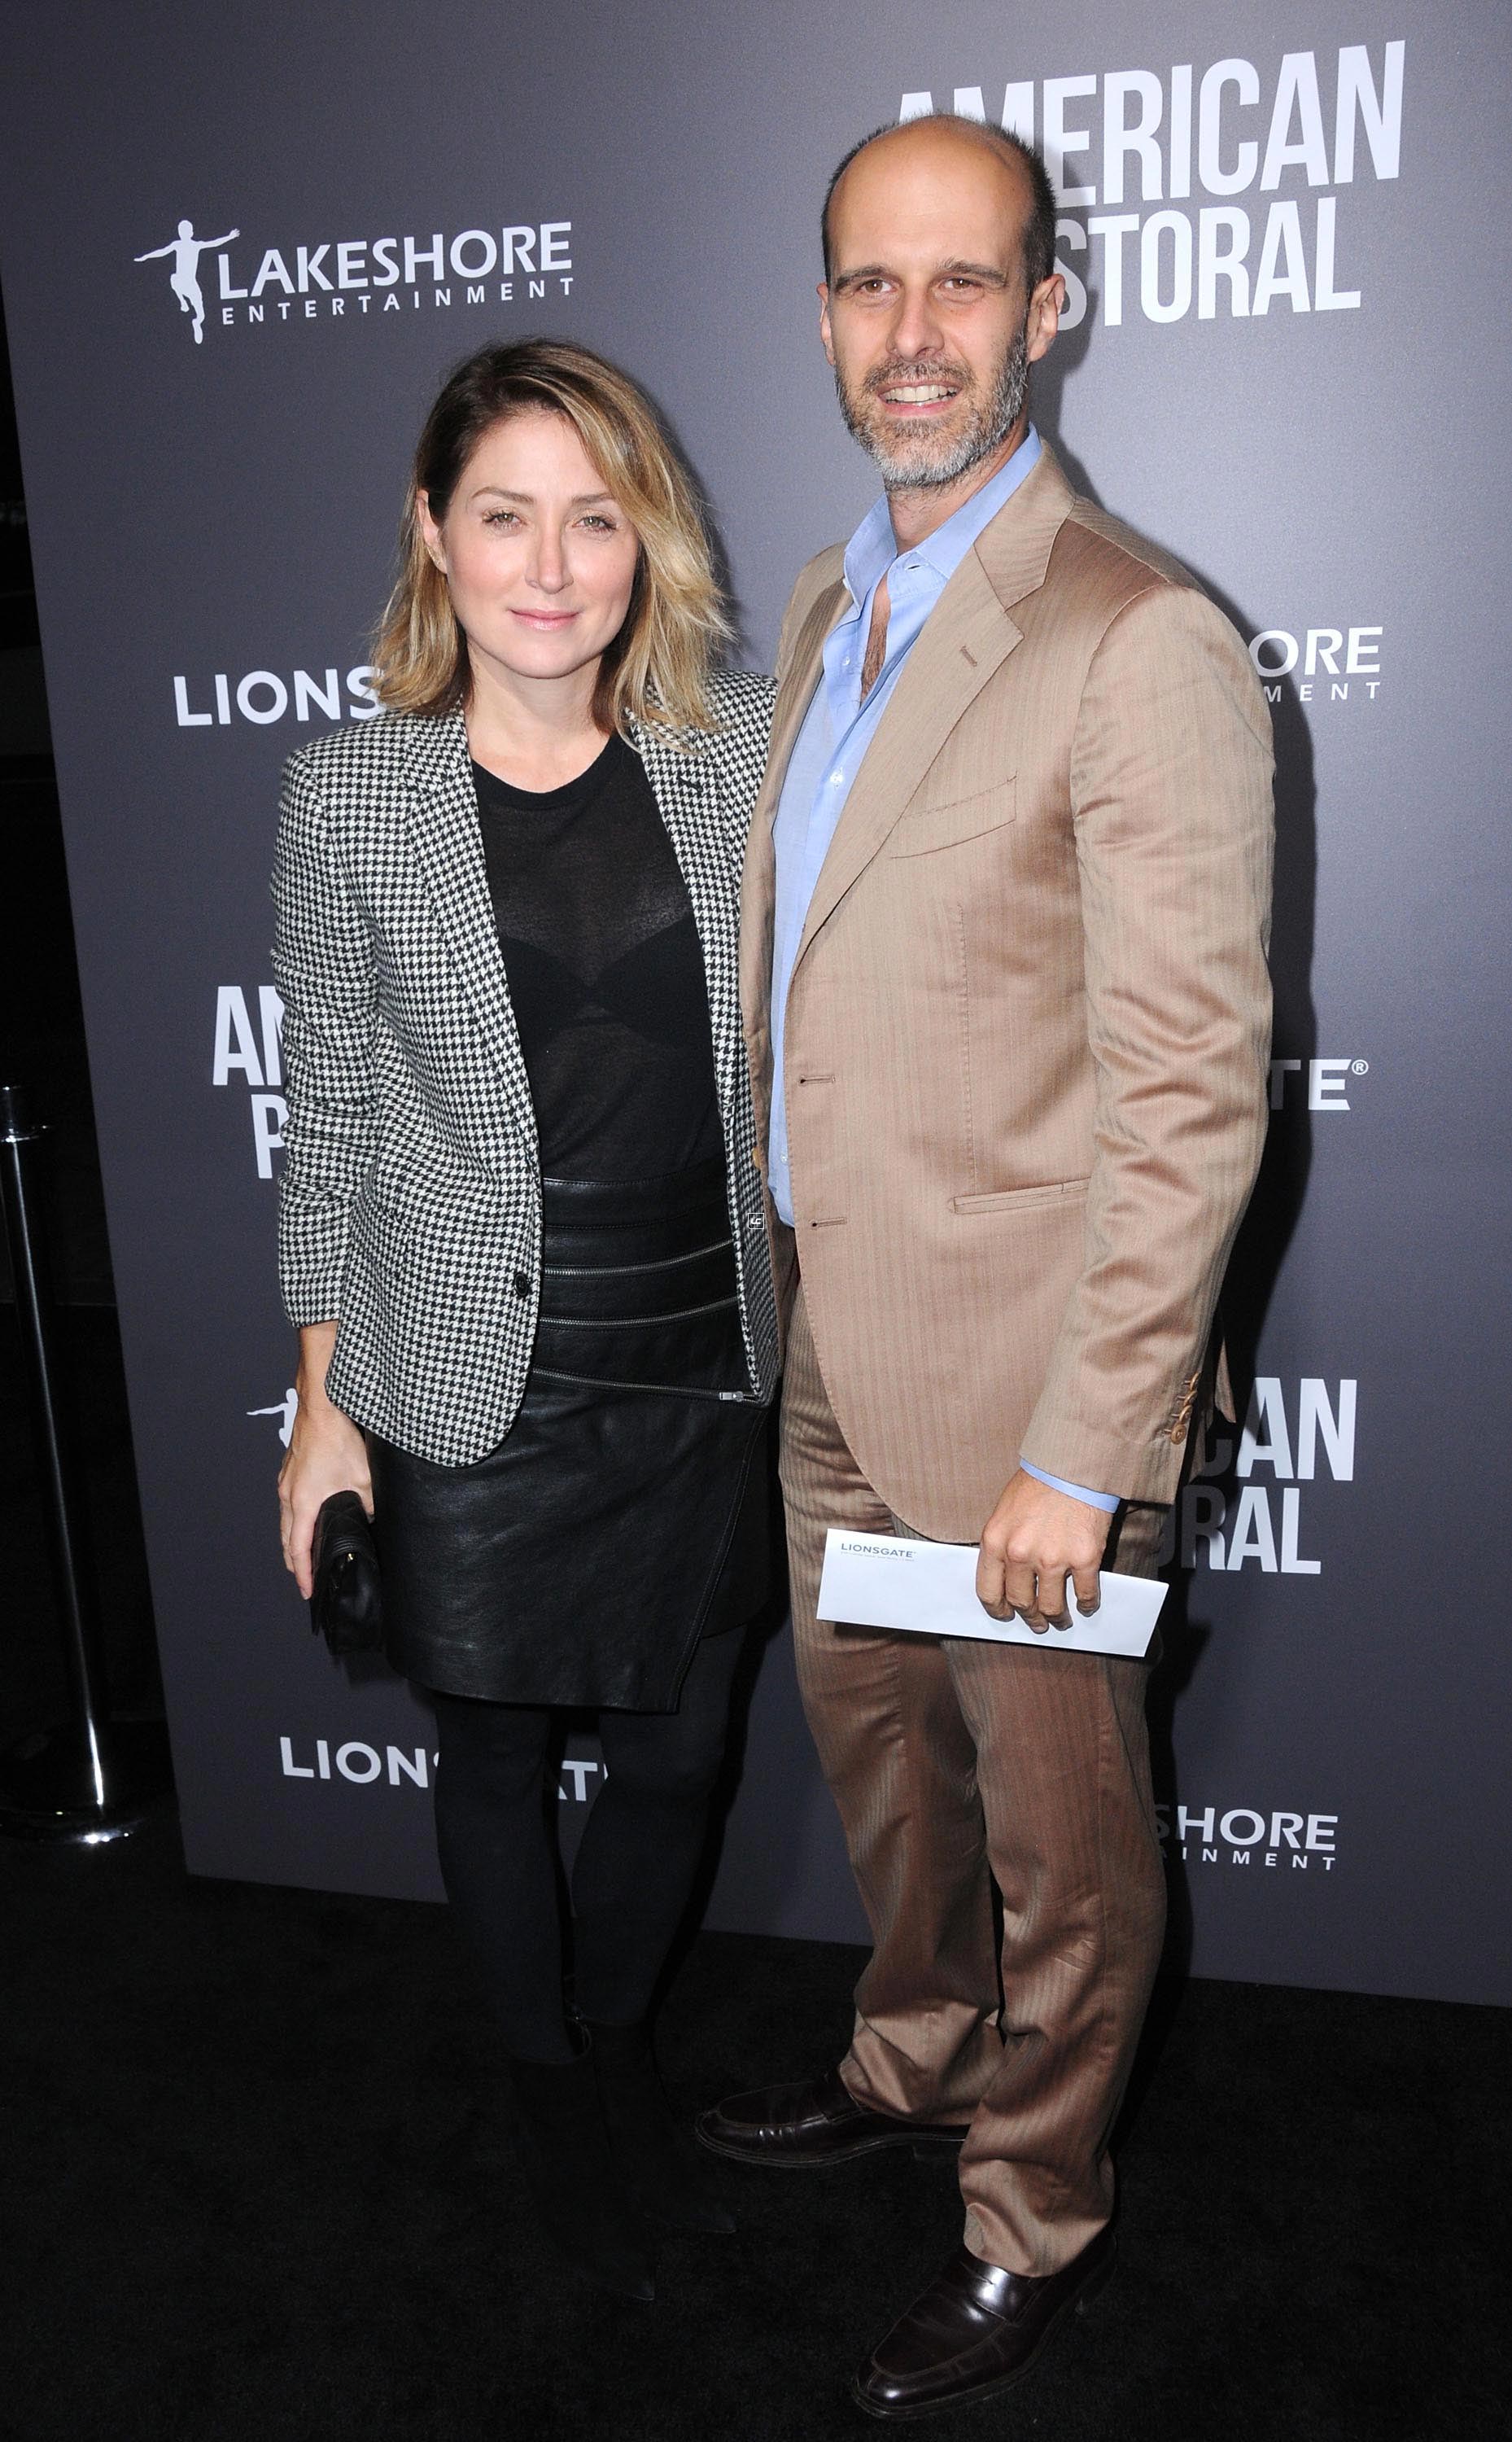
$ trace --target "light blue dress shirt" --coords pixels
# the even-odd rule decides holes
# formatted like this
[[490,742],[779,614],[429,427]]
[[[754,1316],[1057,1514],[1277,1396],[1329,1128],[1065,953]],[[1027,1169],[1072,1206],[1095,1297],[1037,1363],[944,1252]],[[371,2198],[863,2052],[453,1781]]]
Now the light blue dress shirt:
[[[793,1223],[784,1085],[786,1004],[797,951],[817,882],[851,788],[911,649],[947,583],[976,540],[1032,469],[1042,451],[1033,427],[1006,465],[922,543],[899,552],[885,495],[868,512],[847,545],[843,570],[851,602],[824,643],[823,674],[792,751],[774,828],[775,876],[772,1003],[774,1079],[768,1157],[770,1189],[781,1219]],[[884,665],[864,702],[861,694],[862,669],[877,591],[885,577],[889,592]],[[1087,1490],[1026,1467],[1038,1480],[1110,1512],[1118,1498]]]

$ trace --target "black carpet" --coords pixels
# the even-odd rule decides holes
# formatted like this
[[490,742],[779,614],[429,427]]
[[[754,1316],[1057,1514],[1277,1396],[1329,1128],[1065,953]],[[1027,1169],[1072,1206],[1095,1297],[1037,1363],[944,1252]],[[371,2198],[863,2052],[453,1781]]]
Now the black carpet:
[[[82,1854],[0,1843],[7,1987],[1,2148],[9,2228],[0,2267],[0,2433],[16,2442],[273,2442],[273,2437],[403,2437],[403,2442],[675,2442],[707,2435],[812,2442],[878,2431],[846,2398],[855,2359],[958,2242],[959,2212],[951,2168],[890,2155],[828,2174],[729,2173],[738,2236],[664,2243],[654,2307],[605,2302],[560,2272],[522,2211],[494,2050],[442,1909],[186,1879],[170,1819],[131,1842]],[[1009,2401],[932,2421],[925,2433],[1092,2442],[1369,2442],[1395,2436],[1462,2442],[1506,2431],[1508,2018],[1489,2010],[1204,1983],[1160,1996],[1122,2146],[1122,2259],[1118,2279]],[[860,1954],[843,1947],[706,1934],[695,1943],[665,2009],[661,2046],[669,2081],[687,2104],[836,2057]]]

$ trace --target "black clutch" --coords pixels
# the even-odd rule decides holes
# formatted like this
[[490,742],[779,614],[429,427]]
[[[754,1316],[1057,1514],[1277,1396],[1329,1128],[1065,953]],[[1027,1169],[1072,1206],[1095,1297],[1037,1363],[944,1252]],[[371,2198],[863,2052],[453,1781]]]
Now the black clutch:
[[310,1605],[313,1631],[323,1636],[333,1656],[382,1648],[381,1582],[373,1531],[359,1495],[348,1489],[327,1498],[317,1514],[312,1545],[313,1587]]

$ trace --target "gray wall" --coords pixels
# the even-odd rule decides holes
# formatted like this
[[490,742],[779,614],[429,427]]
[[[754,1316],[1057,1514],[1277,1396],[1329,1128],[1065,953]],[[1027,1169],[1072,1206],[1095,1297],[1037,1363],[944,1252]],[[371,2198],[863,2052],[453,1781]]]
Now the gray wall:
[[[556,8],[373,0],[360,11],[161,0],[131,10],[29,11],[20,27],[0,222],[45,640],[134,1414],[191,1865],[201,1871],[381,1892],[437,1890],[426,1795],[428,1716],[401,1684],[328,1661],[279,1566],[271,1491],[292,1350],[273,1284],[277,1028],[264,1023],[272,812],[282,757],[329,720],[362,717],[363,640],[383,594],[408,449],[443,368],[488,335],[542,330],[579,336],[621,357],[666,404],[715,501],[754,663],[766,663],[796,567],[858,519],[873,484],[839,426],[815,331],[816,198],[840,150],[921,93],[1067,131],[1063,260],[1086,295],[1040,387],[1039,418],[1082,483],[1198,570],[1270,668],[1282,773],[1276,1097],[1269,1158],[1230,1290],[1230,1330],[1260,1387],[1250,1442],[1187,1497],[1172,1654],[1155,1696],[1177,1888],[1176,1932],[1200,1973],[1486,2000],[1512,1998],[1502,1559],[1508,1086],[1503,1003],[1507,251],[1485,213],[1502,188],[1512,31],[1471,1],[1066,4],[1053,15],[973,3]],[[861,1921],[778,1635],[765,1654],[710,1923],[810,1935],[859,1936]],[[229,246],[202,257],[203,342],[155,261],[181,217]],[[1104,130],[1148,119],[1156,135],[1118,171]],[[593,1785],[587,1766],[564,1781],[569,1828]],[[1367,108],[1348,101],[1363,45]]]

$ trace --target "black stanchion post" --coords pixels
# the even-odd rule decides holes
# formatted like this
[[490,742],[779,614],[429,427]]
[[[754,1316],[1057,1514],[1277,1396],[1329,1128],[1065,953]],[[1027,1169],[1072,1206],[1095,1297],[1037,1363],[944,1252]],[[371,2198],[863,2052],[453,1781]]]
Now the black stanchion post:
[[0,1084],[0,1180],[22,1350],[30,1401],[71,1704],[68,1722],[34,1737],[0,1762],[0,1832],[85,1843],[118,1838],[135,1828],[168,1785],[166,1740],[158,1724],[111,1725],[82,1520],[60,1396],[55,1316],[47,1270],[36,1159],[43,1125],[32,1118],[24,1089]]

